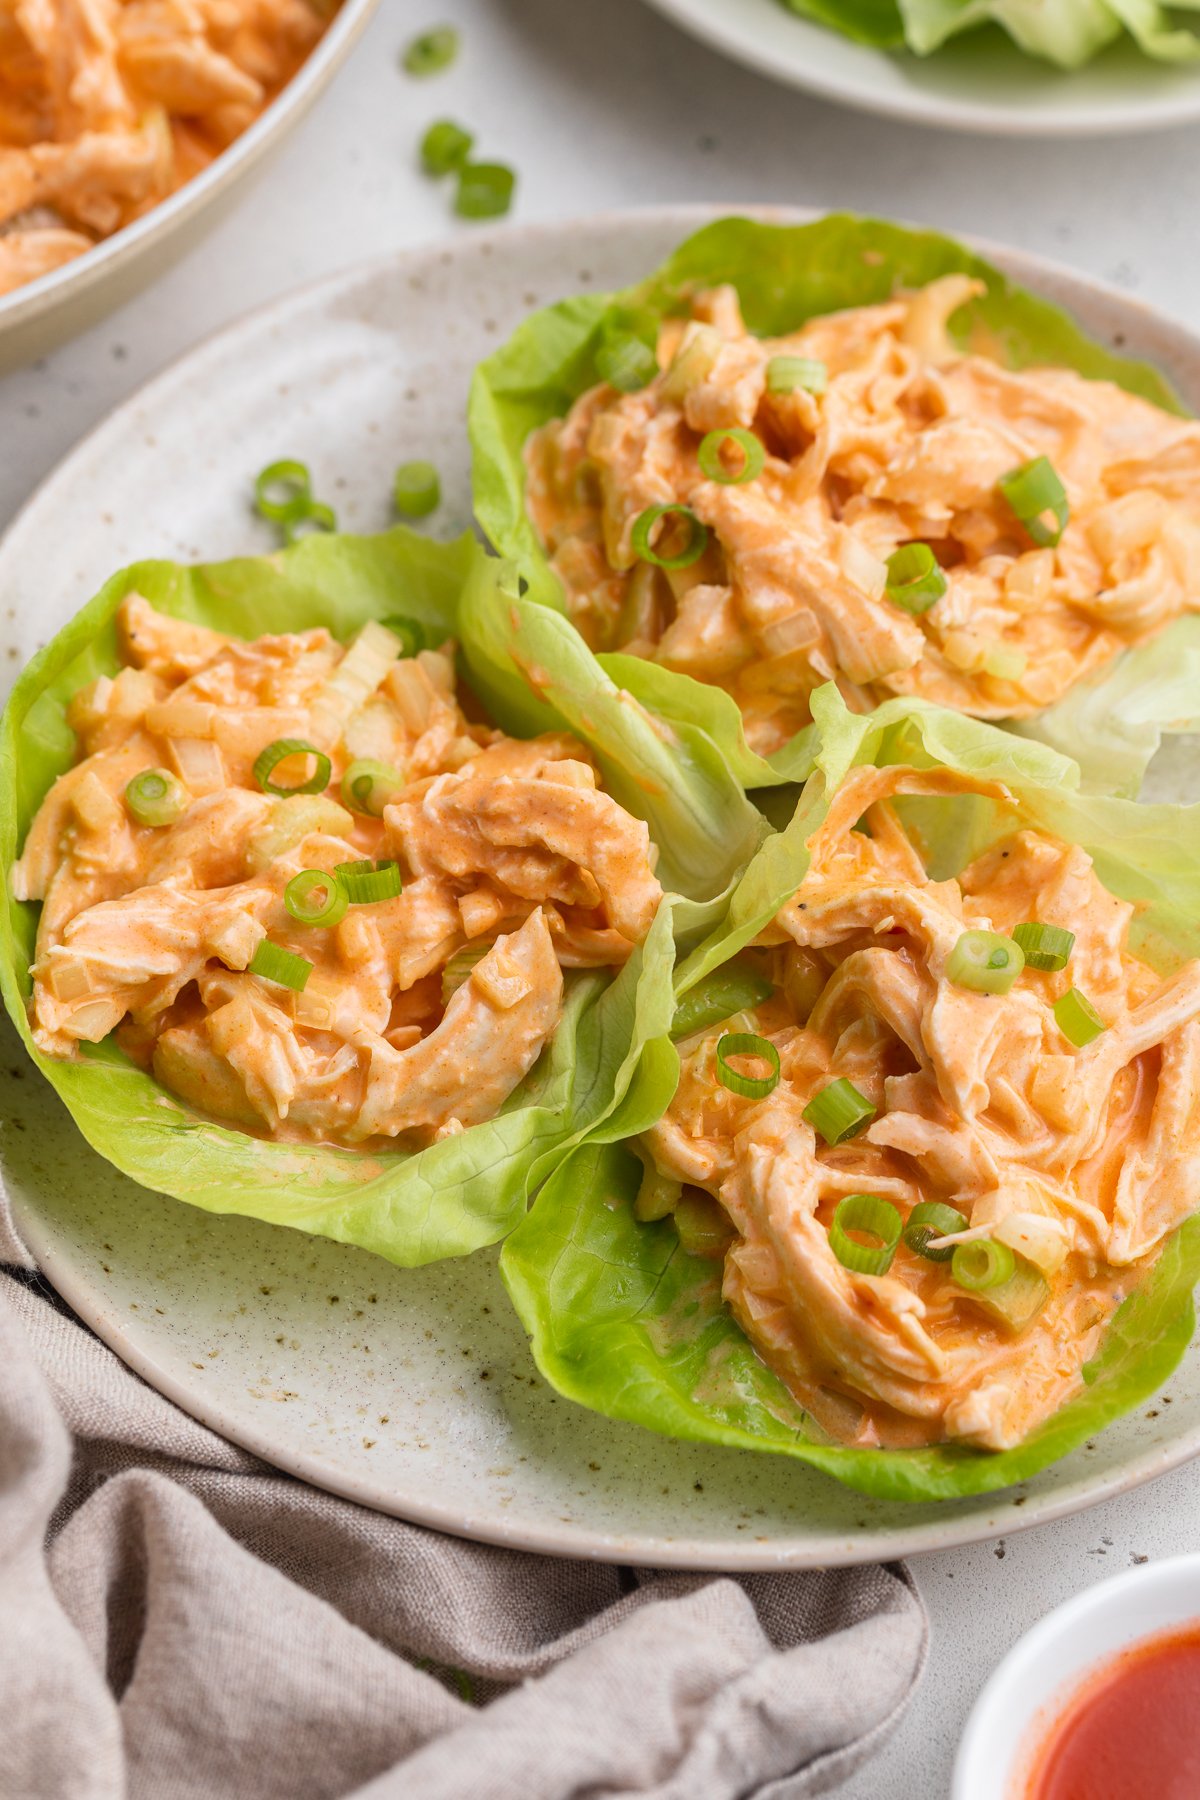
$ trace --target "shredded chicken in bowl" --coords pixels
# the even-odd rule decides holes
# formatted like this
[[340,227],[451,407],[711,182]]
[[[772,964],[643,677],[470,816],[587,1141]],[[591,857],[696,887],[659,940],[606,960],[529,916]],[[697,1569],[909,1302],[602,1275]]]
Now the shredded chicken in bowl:
[[567,414],[534,432],[526,448],[528,512],[564,589],[569,613],[593,647],[639,654],[728,691],[739,702],[751,747],[770,755],[808,721],[811,690],[831,678],[857,711],[893,695],[914,695],[981,718],[1029,717],[1200,602],[1200,427],[1111,384],[1056,367],[1010,371],[986,354],[961,354],[948,335],[947,320],[981,285],[956,273],[884,303],[813,318],[789,337],[761,340],[745,328],[733,287],[698,294],[689,319],[666,319],[658,333],[657,372],[638,369],[638,346],[612,358],[613,379],[585,391]]
[[953,1440],[996,1451],[1016,1445],[1071,1397],[1115,1310],[1200,1200],[1200,964],[1189,962],[1164,981],[1127,948],[1132,908],[1103,888],[1085,851],[1029,829],[1013,830],[953,880],[930,880],[903,826],[896,795],[950,793],[969,784],[948,772],[866,768],[847,778],[812,843],[811,871],[752,952],[774,988],[754,1009],[681,1044],[683,1079],[664,1118],[642,1141],[646,1169],[638,1216],[675,1215],[724,1265],[723,1294],[755,1347],[836,1440],[857,1445],[909,1446]]
[[13,872],[13,895],[42,902],[30,1011],[36,1045],[60,1058],[109,1036],[193,1108],[263,1136],[347,1144],[390,1138],[417,1146],[494,1116],[535,1062],[560,1019],[564,969],[619,967],[648,931],[661,896],[648,829],[603,792],[587,749],[566,735],[518,741],[466,718],[455,693],[452,644],[406,656],[390,628],[370,623],[346,651],[323,629],[244,641],[163,615],[135,594],[122,603],[118,623],[127,667],[80,690],[67,713],[84,754],[45,796]]
[[147,211],[199,173],[252,123],[301,66],[337,9],[338,0],[0,0],[0,295],[67,263]]

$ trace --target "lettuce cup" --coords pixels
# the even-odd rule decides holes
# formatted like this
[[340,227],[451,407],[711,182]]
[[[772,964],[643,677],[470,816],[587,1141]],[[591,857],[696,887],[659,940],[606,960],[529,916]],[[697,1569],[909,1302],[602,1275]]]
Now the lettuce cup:
[[620,294],[572,299],[532,316],[477,372],[470,409],[477,515],[498,550],[518,561],[535,597],[568,613],[594,650],[647,663],[645,677],[623,669],[621,681],[644,695],[667,669],[734,701],[760,785],[790,775],[815,689],[831,678],[856,712],[904,695],[1015,726],[1071,754],[1096,789],[1134,793],[1162,731],[1195,726],[1200,616],[1200,429],[1156,372],[1093,343],[1071,320],[947,238],[873,221],[836,216],[797,228],[727,218],[701,230],[641,284]]
[[1145,806],[1080,793],[1077,769],[1051,750],[921,703],[893,701],[868,718],[853,715],[831,685],[814,694],[813,766],[791,823],[750,864],[721,923],[678,969],[678,1086],[662,1117],[632,1142],[586,1148],[553,1179],[502,1251],[502,1269],[544,1375],[572,1399],[663,1432],[794,1455],[873,1495],[922,1501],[999,1488],[1029,1476],[1153,1393],[1187,1346],[1193,1327],[1191,1289],[1200,1269],[1200,928],[1200,807]]
[[[575,1144],[661,1112],[676,914],[699,931],[720,912],[720,893],[757,845],[762,823],[705,739],[699,763],[578,655],[575,637],[521,600],[507,571],[468,540],[442,547],[400,530],[373,539],[311,538],[280,555],[197,568],[146,562],[117,575],[24,672],[5,711],[0,749],[4,1001],[29,1051],[95,1149],[140,1183],[214,1211],[237,1212],[357,1244],[405,1265],[466,1253],[503,1235],[523,1212],[529,1195]],[[515,674],[531,611],[537,692]],[[718,832],[727,856],[699,858],[699,831]],[[662,833],[674,821],[680,854],[668,854]],[[588,717],[575,702],[576,685],[593,696]]]

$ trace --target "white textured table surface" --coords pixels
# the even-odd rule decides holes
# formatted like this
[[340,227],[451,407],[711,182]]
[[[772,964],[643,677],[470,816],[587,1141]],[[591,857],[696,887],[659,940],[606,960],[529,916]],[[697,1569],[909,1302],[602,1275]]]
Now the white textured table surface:
[[[1193,227],[1200,198],[1200,131],[1076,145],[997,143],[899,127],[823,106],[723,63],[632,0],[385,0],[381,12],[349,65],[277,163],[243,196],[234,214],[146,294],[41,364],[0,381],[0,524],[79,436],[151,373],[242,311],[345,262],[468,227],[452,222],[444,189],[424,181],[414,168],[415,136],[428,119],[450,113],[476,128],[485,152],[512,160],[521,176],[516,217],[535,220],[663,201],[775,202],[876,211],[1017,244],[1090,271],[1200,325],[1200,244]],[[890,1746],[842,1793],[846,1800],[943,1800],[964,1712],[997,1660],[1024,1629],[1063,1598],[1141,1558],[1200,1548],[1200,1471],[1193,1467],[1090,1514],[991,1546],[923,1558],[915,1569],[933,1621],[934,1649],[923,1691]],[[450,75],[419,85],[398,74],[396,53],[413,31],[444,18],[464,27],[464,56]]]

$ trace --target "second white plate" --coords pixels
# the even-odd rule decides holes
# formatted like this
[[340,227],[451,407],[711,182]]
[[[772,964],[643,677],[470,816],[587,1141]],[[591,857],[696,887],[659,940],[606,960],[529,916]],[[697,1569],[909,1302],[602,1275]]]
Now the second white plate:
[[684,29],[729,56],[777,80],[856,109],[943,129],[1014,136],[1105,136],[1166,128],[1200,118],[1200,69],[1154,63],[1127,41],[1120,41],[1083,69],[1068,74],[1023,53],[998,29],[968,34],[928,58],[888,53],[858,44],[787,10],[780,0],[649,0],[653,6]]
[[[0,1050],[0,1160],[18,1224],[54,1286],[129,1364],[188,1411],[280,1467],[368,1505],[450,1531],[548,1552],[663,1566],[757,1568],[839,1565],[986,1539],[1077,1510],[1170,1468],[1200,1451],[1200,1355],[1193,1353],[1172,1380],[1169,1405],[1152,1405],[1023,1487],[998,1496],[913,1508],[868,1501],[785,1459],[668,1441],[594,1415],[553,1396],[539,1379],[489,1254],[406,1272],[349,1248],[241,1219],[213,1217],[135,1186],[90,1152],[5,1025]],[[343,273],[230,327],[143,389],[76,449],[42,487],[0,545],[4,683],[116,567],[151,554],[199,561],[271,544],[247,505],[255,471],[280,456],[301,456],[348,529],[385,525],[391,472],[400,459],[429,456],[441,467],[447,502],[433,524],[448,533],[469,521],[464,409],[470,370],[531,308],[582,289],[616,287],[643,274],[710,213],[680,208],[478,236]],[[1016,255],[1002,255],[1008,272],[1072,307],[1098,336],[1156,360],[1195,403],[1200,401],[1200,343],[1126,298]]]

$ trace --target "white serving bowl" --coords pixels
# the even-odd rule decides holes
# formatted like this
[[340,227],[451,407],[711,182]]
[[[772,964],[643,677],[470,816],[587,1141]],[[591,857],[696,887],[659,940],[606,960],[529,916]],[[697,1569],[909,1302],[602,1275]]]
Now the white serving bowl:
[[1191,1554],[1132,1569],[1092,1587],[1053,1611],[1015,1645],[986,1684],[970,1714],[955,1764],[951,1800],[1024,1800],[1023,1775],[1027,1780],[1036,1751],[1084,1678],[1111,1657],[1146,1637],[1200,1620],[1200,1554]]
[[344,0],[336,16],[299,71],[254,123],[200,174],[139,219],[60,268],[0,298],[0,371],[24,362],[86,328],[150,281],[219,218],[240,183],[276,149],[333,77],[378,6],[380,0]]

